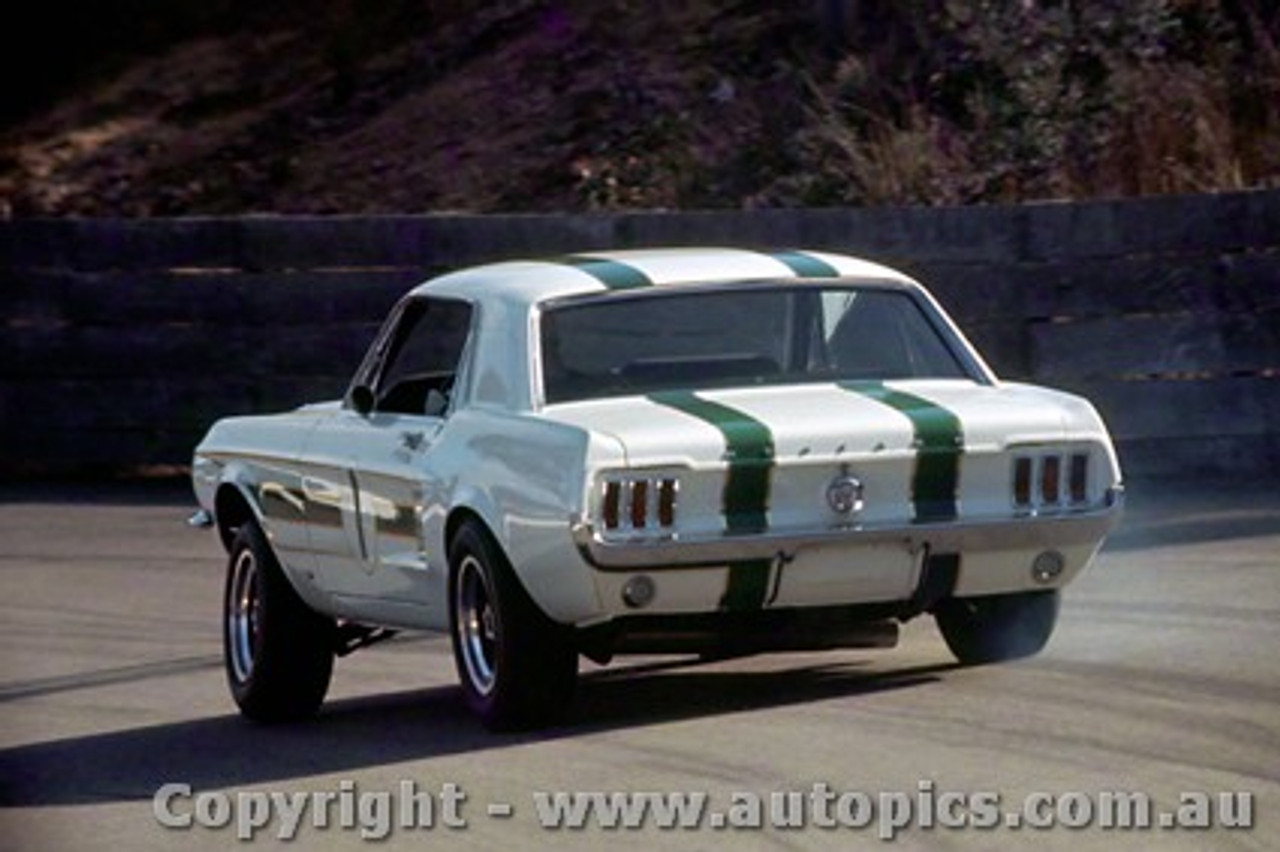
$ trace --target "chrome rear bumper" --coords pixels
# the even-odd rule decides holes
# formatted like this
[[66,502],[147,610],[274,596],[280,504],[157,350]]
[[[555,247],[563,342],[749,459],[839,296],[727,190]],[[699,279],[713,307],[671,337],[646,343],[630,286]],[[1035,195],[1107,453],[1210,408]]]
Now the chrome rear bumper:
[[1047,513],[1031,513],[917,524],[851,525],[818,530],[770,530],[759,533],[690,538],[673,535],[658,538],[606,539],[585,519],[576,519],[572,526],[573,539],[584,559],[600,570],[654,570],[721,565],[742,560],[791,556],[808,548],[898,543],[913,552],[926,548],[935,553],[986,550],[1046,549],[1101,542],[1118,524],[1123,512],[1124,492],[1122,485],[1109,488],[1104,505],[1075,510],[1065,509]]

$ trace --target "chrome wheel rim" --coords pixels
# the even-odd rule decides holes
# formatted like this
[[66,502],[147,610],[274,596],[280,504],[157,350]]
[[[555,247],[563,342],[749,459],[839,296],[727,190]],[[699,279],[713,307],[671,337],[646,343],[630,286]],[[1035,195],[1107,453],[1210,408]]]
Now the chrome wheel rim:
[[487,576],[475,556],[467,555],[458,568],[455,606],[460,654],[469,680],[474,689],[482,695],[488,695],[494,687],[497,666],[496,655],[498,638],[497,616],[492,603],[492,595]]
[[257,560],[250,549],[241,550],[233,563],[226,613],[226,633],[228,656],[232,674],[238,683],[249,679],[253,672],[254,654],[260,632],[261,601],[256,580],[258,569]]

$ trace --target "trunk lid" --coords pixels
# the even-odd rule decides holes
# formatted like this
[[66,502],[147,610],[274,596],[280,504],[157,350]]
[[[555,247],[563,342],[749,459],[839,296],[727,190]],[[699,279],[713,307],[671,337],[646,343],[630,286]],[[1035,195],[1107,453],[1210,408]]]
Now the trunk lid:
[[[629,470],[678,479],[679,511],[671,533],[704,535],[772,530],[804,530],[842,525],[953,521],[961,517],[1009,514],[1012,509],[1013,458],[1028,447],[1054,448],[1094,441],[1095,484],[1113,461],[1101,423],[1087,402],[1065,394],[1019,384],[983,385],[967,380],[915,380],[796,385],[665,393],[562,404],[545,408],[543,416],[614,437],[624,449]],[[842,489],[861,503],[854,511],[843,511],[833,490]]]

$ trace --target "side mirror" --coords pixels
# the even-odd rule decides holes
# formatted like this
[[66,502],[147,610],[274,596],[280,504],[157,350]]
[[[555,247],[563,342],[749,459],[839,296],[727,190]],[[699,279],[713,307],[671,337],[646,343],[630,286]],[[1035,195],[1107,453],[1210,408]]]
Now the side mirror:
[[362,416],[367,416],[373,411],[376,401],[375,396],[372,389],[365,385],[357,385],[350,391],[350,402],[355,411]]

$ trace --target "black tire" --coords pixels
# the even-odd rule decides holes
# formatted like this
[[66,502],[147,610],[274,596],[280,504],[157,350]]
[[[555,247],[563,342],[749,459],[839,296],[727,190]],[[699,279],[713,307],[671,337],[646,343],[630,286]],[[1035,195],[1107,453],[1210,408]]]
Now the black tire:
[[331,677],[334,656],[335,622],[307,607],[290,584],[258,525],[251,522],[241,525],[231,547],[223,604],[223,638],[225,670],[232,695],[243,716],[259,722],[284,722],[311,717],[323,702]]
[[971,598],[959,598],[946,601],[935,610],[935,618],[946,643],[957,659],[963,664],[974,665],[999,662],[1032,656],[1042,650],[1048,641],[1056,624],[1060,601],[1057,589],[1034,592]]
[[455,662],[466,702],[490,731],[525,730],[549,725],[562,720],[570,707],[576,685],[578,655],[569,629],[549,619],[525,591],[500,548],[480,524],[468,520],[451,541],[449,556],[451,571],[449,587],[451,630]]

